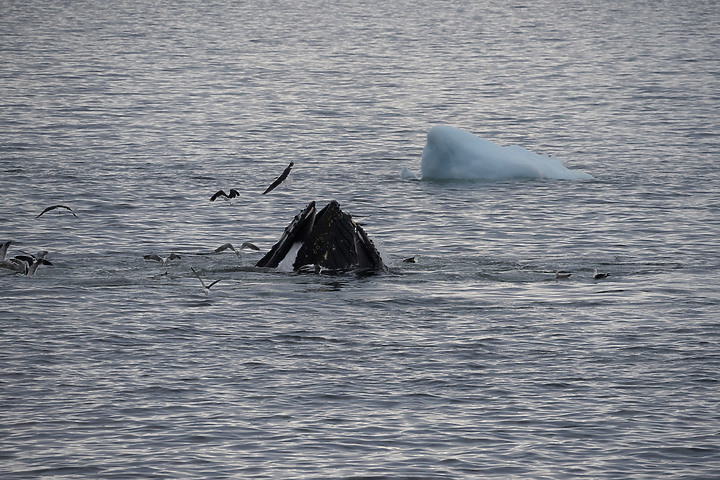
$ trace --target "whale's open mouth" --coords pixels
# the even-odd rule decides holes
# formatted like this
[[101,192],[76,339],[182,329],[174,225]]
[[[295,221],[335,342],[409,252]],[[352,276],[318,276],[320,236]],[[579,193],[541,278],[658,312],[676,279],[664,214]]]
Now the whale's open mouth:
[[294,272],[305,271],[332,273],[351,271],[370,273],[387,269],[381,256],[374,244],[363,229],[353,221],[352,216],[342,210],[337,202],[333,200],[318,212],[313,201],[295,217],[287,227],[279,240],[255,266],[273,268],[291,265]]

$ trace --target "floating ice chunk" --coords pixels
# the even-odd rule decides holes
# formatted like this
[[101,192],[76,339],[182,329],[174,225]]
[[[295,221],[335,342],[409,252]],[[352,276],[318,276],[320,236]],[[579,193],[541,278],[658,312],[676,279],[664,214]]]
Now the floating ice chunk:
[[593,178],[588,173],[567,169],[559,159],[540,155],[518,146],[500,146],[463,130],[450,126],[440,125],[430,128],[427,137],[427,141],[422,154],[421,166],[423,179],[448,180],[482,180],[535,179],[547,178],[552,179],[589,180]]

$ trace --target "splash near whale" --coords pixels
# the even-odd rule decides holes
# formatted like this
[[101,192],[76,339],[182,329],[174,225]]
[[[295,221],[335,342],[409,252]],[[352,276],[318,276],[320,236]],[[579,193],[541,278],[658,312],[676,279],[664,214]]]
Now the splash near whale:
[[423,180],[479,180],[492,181],[516,179],[543,179],[592,180],[592,176],[583,172],[566,168],[559,159],[536,154],[519,146],[501,146],[455,127],[443,125],[431,127],[427,135],[427,142],[423,150],[421,166]]

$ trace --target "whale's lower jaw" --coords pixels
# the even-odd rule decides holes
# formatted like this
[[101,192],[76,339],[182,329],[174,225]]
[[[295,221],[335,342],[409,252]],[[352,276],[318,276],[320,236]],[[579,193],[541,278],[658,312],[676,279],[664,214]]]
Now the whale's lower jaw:
[[296,216],[286,228],[280,239],[263,258],[257,262],[256,267],[277,268],[280,264],[287,265],[291,259],[285,257],[295,254],[292,264],[293,271],[306,271],[306,266],[314,266],[310,271],[343,272],[348,271],[371,272],[385,270],[386,267],[378,251],[363,229],[353,221],[351,215],[343,212],[336,201],[332,201],[320,211],[316,211],[315,202],[312,202]]

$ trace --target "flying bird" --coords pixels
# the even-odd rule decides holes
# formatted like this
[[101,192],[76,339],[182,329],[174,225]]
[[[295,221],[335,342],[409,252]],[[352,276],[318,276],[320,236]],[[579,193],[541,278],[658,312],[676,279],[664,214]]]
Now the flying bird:
[[235,253],[238,258],[241,258],[241,250],[248,248],[259,252],[260,248],[253,244],[249,242],[243,242],[239,248],[240,249],[236,249],[231,243],[227,243],[215,249],[213,253],[217,254],[229,249]]
[[14,258],[10,259],[6,259],[7,250],[12,242],[11,241],[7,241],[0,244],[0,268],[4,268],[13,271],[17,273],[25,273],[27,270],[27,266],[26,262],[20,259]]
[[228,201],[240,195],[238,191],[234,189],[230,189],[229,194],[227,194],[222,190],[217,191],[216,193],[211,196],[210,201],[213,202],[219,197],[223,197],[225,199],[224,200]]
[[6,241],[1,244],[0,245],[0,261],[4,261],[6,257],[7,251],[12,241]]
[[23,252],[23,255],[17,255],[10,261],[17,265],[21,265],[25,275],[31,276],[35,274],[39,266],[42,265],[52,266],[53,264],[44,258],[48,252],[46,251],[40,251],[37,255],[33,255]]
[[142,257],[146,260],[155,261],[162,263],[166,267],[171,260],[181,259],[180,255],[172,253],[167,257],[161,257],[156,254],[151,254],[145,255]]
[[285,169],[280,176],[278,176],[272,184],[264,191],[262,195],[264,195],[268,193],[274,189],[287,179],[288,175],[289,175],[291,170],[295,163],[291,161],[289,165]]
[[220,279],[216,280],[209,284],[206,284],[197,272],[193,267],[190,267],[195,276],[199,279],[201,283],[203,288],[204,293],[205,293],[208,297],[210,292],[210,288],[222,280],[223,279]]
[[73,216],[77,218],[77,216],[71,208],[63,205],[54,205],[46,208],[38,215],[35,217],[38,218],[41,216],[45,213],[54,209],[62,208],[65,209],[69,210],[72,214]]
[[610,273],[598,273],[598,269],[594,269],[594,274],[593,279],[596,280],[607,278],[609,275],[610,277]]
[[6,258],[8,249],[12,241],[7,241],[0,244],[0,268],[4,268],[17,273],[23,273],[26,275],[34,275],[37,269],[41,265],[47,265],[52,266],[52,263],[44,258],[48,252],[43,250],[36,255],[29,254],[21,250],[22,255],[17,255],[13,258],[9,259]]

